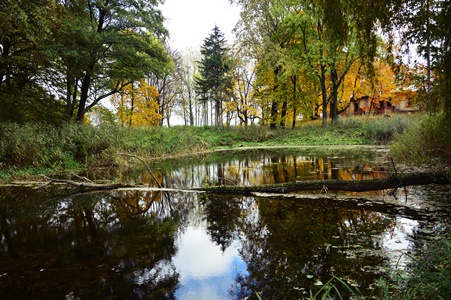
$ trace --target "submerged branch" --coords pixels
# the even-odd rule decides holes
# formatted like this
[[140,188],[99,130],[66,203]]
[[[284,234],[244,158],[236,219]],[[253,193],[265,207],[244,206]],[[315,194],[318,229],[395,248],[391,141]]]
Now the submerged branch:
[[135,186],[120,184],[102,184],[94,183],[90,181],[84,181],[84,182],[62,179],[50,178],[46,176],[42,176],[48,181],[44,182],[36,182],[39,189],[44,189],[49,186],[54,185],[62,184],[68,186],[66,187],[72,186],[70,187],[81,188],[86,189],[91,191],[95,190],[100,191],[107,190],[111,190],[123,188],[129,188]]

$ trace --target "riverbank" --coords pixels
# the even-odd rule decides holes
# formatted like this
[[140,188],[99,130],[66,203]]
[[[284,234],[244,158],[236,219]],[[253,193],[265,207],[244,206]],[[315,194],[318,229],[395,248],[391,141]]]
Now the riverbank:
[[418,122],[418,118],[407,116],[395,116],[391,117],[367,117],[343,118],[337,124],[322,127],[320,122],[316,121],[302,123],[298,128],[272,130],[262,126],[234,127],[229,128],[177,126],[173,127],[125,128],[113,125],[97,127],[72,124],[57,128],[40,124],[22,124],[0,123],[0,180],[5,181],[43,174],[47,175],[65,172],[74,172],[78,170],[100,167],[121,165],[125,159],[117,154],[124,153],[138,156],[148,160],[181,157],[214,150],[235,149],[250,147],[269,147],[273,146],[292,147],[306,145],[316,146],[337,145],[389,145],[396,136],[415,126]]

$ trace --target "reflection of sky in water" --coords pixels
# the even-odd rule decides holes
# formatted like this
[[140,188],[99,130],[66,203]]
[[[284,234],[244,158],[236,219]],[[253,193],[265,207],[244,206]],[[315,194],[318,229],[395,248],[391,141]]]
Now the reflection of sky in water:
[[395,268],[404,268],[408,262],[408,258],[405,254],[407,251],[410,244],[410,237],[412,236],[414,228],[418,225],[417,221],[404,218],[397,218],[394,228],[383,236],[382,245],[389,251],[390,265]]
[[223,253],[218,245],[211,241],[206,231],[206,223],[203,221],[200,227],[188,227],[185,232],[181,235],[177,241],[177,245],[178,251],[173,260],[178,273],[180,274],[180,286],[176,292],[176,299],[232,299],[231,289],[238,273],[242,274],[246,272],[246,266],[238,252],[238,244],[235,240]]

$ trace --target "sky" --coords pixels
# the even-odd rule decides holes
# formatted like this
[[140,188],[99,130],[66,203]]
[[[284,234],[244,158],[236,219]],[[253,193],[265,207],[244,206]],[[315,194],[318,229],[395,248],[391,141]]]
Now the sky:
[[237,241],[232,241],[231,245],[223,252],[207,232],[207,221],[205,218],[201,223],[195,226],[188,226],[181,236],[176,241],[177,254],[172,261],[179,275],[179,285],[175,295],[177,299],[183,300],[194,299],[199,300],[234,299],[230,293],[232,288],[235,284],[235,280],[238,274],[247,275],[246,265],[239,253],[238,249],[240,246]]
[[239,8],[235,5],[231,5],[228,0],[165,0],[165,2],[161,7],[161,11],[166,19],[165,24],[170,34],[170,44],[174,49],[183,50],[190,48],[199,48],[202,44],[204,39],[208,37],[215,25],[223,32],[227,41],[231,42],[235,39],[232,31],[239,18]]

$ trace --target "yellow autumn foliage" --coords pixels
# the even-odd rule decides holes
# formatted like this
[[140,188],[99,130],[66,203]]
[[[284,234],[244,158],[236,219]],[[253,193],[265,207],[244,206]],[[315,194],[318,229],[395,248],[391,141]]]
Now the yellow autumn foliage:
[[116,110],[116,116],[119,124],[123,126],[134,127],[142,126],[140,127],[158,126],[162,117],[159,111],[158,98],[159,94],[155,86],[150,86],[144,79],[138,83],[129,84],[122,89],[121,93],[115,95],[111,98],[111,102]]

